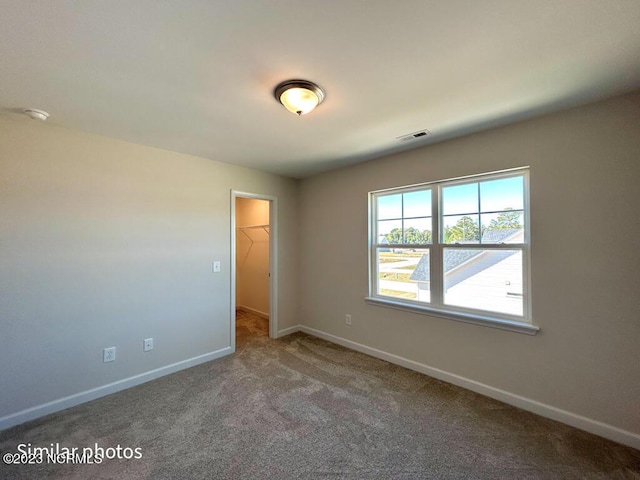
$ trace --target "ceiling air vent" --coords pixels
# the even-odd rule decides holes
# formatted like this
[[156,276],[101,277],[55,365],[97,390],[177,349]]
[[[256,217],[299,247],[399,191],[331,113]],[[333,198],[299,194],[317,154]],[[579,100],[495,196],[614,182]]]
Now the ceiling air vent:
[[424,129],[419,131],[404,135],[395,138],[400,142],[404,142],[411,141],[423,138],[430,134],[429,130]]

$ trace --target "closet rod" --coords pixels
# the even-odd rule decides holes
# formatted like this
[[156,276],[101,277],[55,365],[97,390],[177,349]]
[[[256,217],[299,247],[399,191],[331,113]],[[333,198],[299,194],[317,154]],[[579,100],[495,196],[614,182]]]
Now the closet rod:
[[271,225],[267,224],[262,224],[260,225],[255,225],[241,226],[237,226],[236,228],[240,229],[259,228],[263,228],[264,230],[265,226],[267,228]]

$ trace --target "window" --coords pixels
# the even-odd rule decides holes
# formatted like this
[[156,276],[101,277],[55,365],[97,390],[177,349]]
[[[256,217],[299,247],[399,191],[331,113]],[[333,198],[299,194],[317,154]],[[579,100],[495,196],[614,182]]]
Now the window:
[[529,254],[528,169],[518,169],[509,171],[374,192],[370,193],[371,224],[370,253],[370,288],[369,303],[421,312],[533,334],[538,330],[531,322],[529,282]]

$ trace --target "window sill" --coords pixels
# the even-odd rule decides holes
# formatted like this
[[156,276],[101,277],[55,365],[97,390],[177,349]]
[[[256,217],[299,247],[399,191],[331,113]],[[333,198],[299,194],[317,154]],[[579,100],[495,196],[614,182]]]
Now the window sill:
[[365,302],[372,305],[406,311],[419,314],[444,318],[456,321],[484,326],[530,335],[536,335],[540,329],[539,327],[526,323],[510,320],[494,318],[485,316],[443,311],[424,306],[410,304],[389,299],[384,299],[376,297],[365,297]]

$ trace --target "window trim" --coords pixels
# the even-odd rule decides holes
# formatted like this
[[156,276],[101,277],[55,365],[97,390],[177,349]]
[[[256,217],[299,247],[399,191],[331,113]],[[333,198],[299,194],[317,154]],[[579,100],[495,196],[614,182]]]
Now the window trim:
[[[405,186],[377,190],[369,192],[368,242],[369,246],[369,295],[364,299],[368,304],[401,310],[511,331],[533,335],[539,331],[539,327],[533,324],[531,310],[530,230],[529,167],[517,168]],[[380,246],[377,236],[378,224],[377,197],[387,194],[407,193],[431,189],[432,201],[432,240],[430,244],[384,244],[388,248],[422,249],[429,251],[431,279],[431,297],[433,304],[407,299],[394,298],[377,293],[379,272],[378,268],[377,253]],[[523,176],[523,218],[525,227],[523,243],[501,244],[464,243],[444,244],[442,236],[442,191],[444,187],[511,177]],[[513,249],[522,250],[523,286],[523,315],[519,316],[449,305],[444,304],[444,293],[443,262],[445,248],[462,249],[483,249],[488,250]]]

